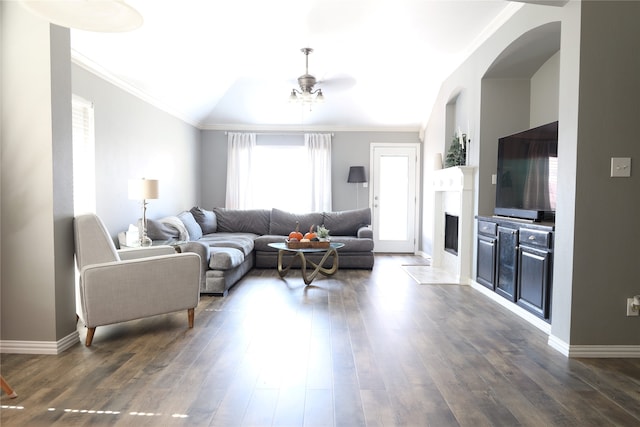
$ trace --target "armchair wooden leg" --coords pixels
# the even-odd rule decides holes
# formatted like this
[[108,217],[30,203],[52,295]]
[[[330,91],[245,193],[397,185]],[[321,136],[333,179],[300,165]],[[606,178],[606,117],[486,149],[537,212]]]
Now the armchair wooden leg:
[[85,344],[88,348],[91,345],[93,337],[95,333],[95,327],[91,327],[93,328],[87,328],[87,331]]
[[0,376],[0,384],[3,391],[12,399],[17,397],[17,393],[12,389],[2,376]]
[[194,308],[190,308],[189,310],[188,308],[188,318],[189,328],[193,328],[194,324],[194,320],[195,310]]

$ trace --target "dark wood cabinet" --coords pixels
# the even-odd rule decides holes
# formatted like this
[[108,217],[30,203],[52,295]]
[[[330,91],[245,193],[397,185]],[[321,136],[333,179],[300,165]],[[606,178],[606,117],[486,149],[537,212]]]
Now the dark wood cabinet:
[[553,239],[554,225],[550,223],[532,223],[504,218],[490,217],[478,217],[476,280],[477,282],[539,317],[548,321],[550,317],[553,252]]
[[518,256],[518,285],[517,304],[536,315],[545,319],[549,319],[550,313],[549,309],[552,269],[552,263],[551,242],[552,236],[551,232],[537,231],[531,233],[529,229],[520,234]]
[[495,271],[496,261],[497,239],[494,237],[483,236],[479,235],[477,241],[478,248],[477,259],[477,282],[492,290],[495,288]]
[[516,301],[517,258],[518,230],[511,228],[502,226],[498,226],[498,256],[497,265],[496,284],[495,291],[502,296],[514,302]]
[[490,289],[495,290],[496,265],[497,249],[497,239],[496,232],[497,228],[496,224],[488,222],[478,221],[477,252],[477,282]]

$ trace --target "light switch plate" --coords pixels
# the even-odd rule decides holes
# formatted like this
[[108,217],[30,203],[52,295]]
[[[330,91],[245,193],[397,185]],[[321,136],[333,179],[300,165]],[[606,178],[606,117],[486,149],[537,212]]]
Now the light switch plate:
[[611,177],[631,177],[631,157],[611,157]]

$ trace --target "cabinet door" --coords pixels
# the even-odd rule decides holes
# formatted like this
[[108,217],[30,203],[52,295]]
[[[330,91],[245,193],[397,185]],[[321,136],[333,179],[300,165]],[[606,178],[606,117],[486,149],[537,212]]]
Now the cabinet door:
[[551,254],[547,251],[536,249],[521,245],[519,251],[518,292],[517,304],[538,316],[545,319],[549,319],[550,278],[551,264]]
[[517,255],[518,230],[505,227],[498,227],[498,264],[495,291],[502,296],[514,302],[516,301]]
[[495,288],[496,255],[497,247],[497,239],[494,237],[490,237],[478,235],[477,242],[477,282],[492,290]]

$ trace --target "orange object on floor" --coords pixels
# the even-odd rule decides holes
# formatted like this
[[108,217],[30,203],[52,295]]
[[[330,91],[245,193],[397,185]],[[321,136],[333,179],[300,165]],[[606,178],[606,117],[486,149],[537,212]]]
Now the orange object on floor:
[[0,384],[2,389],[10,398],[14,398],[17,397],[17,393],[12,389],[2,376],[0,376]]

